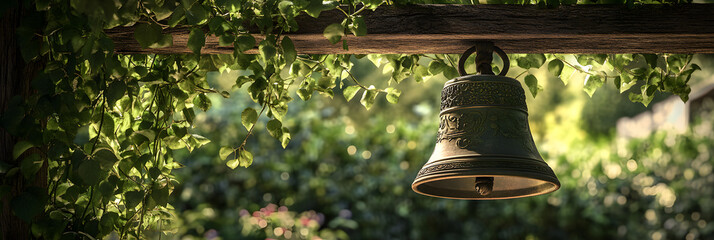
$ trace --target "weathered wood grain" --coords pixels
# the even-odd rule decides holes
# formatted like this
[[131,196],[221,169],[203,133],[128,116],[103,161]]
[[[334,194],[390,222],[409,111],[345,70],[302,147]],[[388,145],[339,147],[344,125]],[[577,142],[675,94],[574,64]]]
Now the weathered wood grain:
[[[341,44],[332,45],[321,35],[327,25],[341,22],[345,15],[338,11],[323,12],[317,19],[304,15],[298,17],[299,31],[287,34],[293,40],[298,53],[313,54],[349,53],[356,54],[381,53],[461,53],[478,40],[489,40],[509,53],[714,53],[714,4],[689,4],[676,6],[654,5],[637,6],[631,9],[620,5],[585,5],[563,6],[553,9],[542,9],[535,6],[507,5],[437,5],[383,6],[372,12],[364,13],[369,35],[361,37],[346,36],[349,50],[343,50]],[[191,53],[186,46],[189,30],[185,28],[166,29],[164,33],[171,33],[174,38],[174,46],[160,49],[142,49],[133,38],[133,27],[107,30],[108,35],[115,41],[116,51],[120,53],[157,53],[162,54]],[[233,53],[232,47],[220,47],[216,36],[208,36],[202,54]]]

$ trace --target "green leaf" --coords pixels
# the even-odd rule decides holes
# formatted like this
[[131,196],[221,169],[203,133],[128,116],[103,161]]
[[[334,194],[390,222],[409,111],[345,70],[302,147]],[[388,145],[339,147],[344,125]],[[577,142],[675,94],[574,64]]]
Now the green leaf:
[[282,129],[282,133],[280,139],[282,147],[285,149],[289,143],[291,139],[291,135],[288,128],[284,127]]
[[113,212],[105,212],[102,216],[100,221],[100,225],[106,227],[110,227],[114,226],[118,219],[119,219],[119,215],[117,213]]
[[607,54],[596,54],[593,56],[593,60],[601,65],[603,65],[607,59]]
[[431,61],[428,66],[428,72],[432,75],[436,75],[443,72],[444,70],[448,68],[448,66],[442,62],[441,61],[433,60],[435,61]]
[[648,106],[654,97],[654,93],[656,92],[657,86],[655,85],[643,85],[641,88],[641,94],[642,98],[641,102],[642,102],[644,106]]
[[169,136],[163,139],[163,141],[168,144],[168,148],[174,150],[181,149],[185,148],[185,144],[180,140],[182,139],[175,136]]
[[257,122],[258,116],[257,112],[255,109],[251,108],[247,108],[242,112],[241,117],[241,122],[246,129],[250,130],[253,125]]
[[21,163],[20,165],[20,169],[24,177],[29,180],[34,178],[34,177],[43,165],[44,161],[39,154],[35,153],[34,153],[29,156],[24,158]]
[[100,182],[102,178],[102,171],[99,162],[94,160],[86,160],[80,164],[78,169],[78,173],[83,182],[88,185],[94,185]]
[[324,31],[323,34],[327,40],[333,44],[339,42],[344,34],[344,28],[341,24],[337,23],[334,23],[327,26]]
[[246,83],[253,81],[252,79],[246,76],[239,76],[236,80],[236,82],[234,88],[240,88]]
[[246,34],[237,37],[235,41],[235,47],[241,52],[243,52],[254,48],[256,43],[255,39],[252,35]]
[[320,14],[321,11],[323,11],[335,8],[339,3],[336,1],[311,0],[310,0],[310,2],[306,8],[305,11],[307,14],[314,18],[318,18]]
[[283,55],[285,59],[286,63],[284,63],[288,66],[292,64],[295,60],[297,55],[294,45],[291,39],[287,36],[286,36],[282,39],[281,44],[281,46],[283,51]]
[[181,2],[182,6],[186,9],[190,9],[194,4],[198,3],[198,0],[181,0]]
[[183,115],[187,122],[191,125],[193,125],[193,122],[195,118],[195,113],[193,110],[193,108],[186,108],[182,110]]
[[111,182],[113,181],[102,181],[98,189],[102,197],[103,196],[105,198],[113,198],[115,186],[115,184]]
[[160,38],[159,42],[156,43],[150,46],[152,48],[160,48],[169,47],[173,45],[173,38],[171,34],[165,34]]
[[317,80],[317,84],[318,90],[329,89],[331,89],[335,87],[336,85],[335,80],[337,80],[333,77],[325,73]]
[[516,59],[517,65],[522,68],[525,69],[535,68],[539,68],[545,63],[546,59],[545,55],[543,54],[528,54],[524,56]]
[[347,86],[343,91],[343,95],[347,101],[350,101],[357,93],[361,88],[360,87],[356,85],[351,85],[353,86]]
[[598,62],[601,66],[607,59],[607,55],[605,54],[581,54],[577,55],[577,60],[579,64],[584,66],[591,65],[593,61]]
[[297,90],[297,92],[298,96],[304,101],[306,101],[310,99],[312,95],[313,91],[306,89],[301,89],[303,88]]
[[113,137],[114,135],[115,125],[114,120],[110,115],[105,113],[103,116],[104,119],[102,120],[104,121],[100,130],[102,134],[106,135],[104,136]]
[[266,123],[267,129],[270,135],[279,140],[280,137],[282,133],[282,124],[279,120],[275,119],[268,121],[267,124]]
[[208,22],[208,18],[210,13],[201,5],[203,4],[194,4],[189,8],[184,8],[186,9],[185,13],[187,22],[189,25],[193,25],[195,26],[204,24]]
[[295,20],[295,16],[297,16],[298,12],[292,1],[286,1],[279,2],[278,7],[280,13],[285,20],[286,27],[285,30],[290,31],[297,30],[298,28],[298,24]]
[[342,46],[343,50],[348,51],[349,49],[348,44],[347,46],[347,42],[346,40],[342,40]]
[[191,134],[193,141],[195,141],[195,147],[199,147],[204,145],[210,143],[210,140],[202,136],[195,134]]
[[158,187],[154,187],[151,192],[151,196],[154,201],[155,201],[157,205],[165,207],[168,201],[169,194],[169,190],[168,186],[165,186],[160,188]]
[[146,130],[141,130],[133,132],[131,139],[134,141],[138,144],[140,144],[147,141],[151,141],[155,140],[156,135],[154,131],[150,129],[144,129]]
[[239,166],[247,168],[248,167],[253,164],[253,155],[248,151],[244,149],[239,149],[238,152],[238,158],[227,161],[226,164],[229,168],[234,169],[238,167]]
[[39,194],[43,194],[39,191],[27,191],[13,198],[10,204],[13,211],[17,217],[28,223],[32,222],[33,218],[43,212],[46,196],[41,195]]
[[149,175],[151,179],[156,180],[161,175],[161,171],[157,168],[155,167],[151,167],[149,170]]
[[365,108],[369,110],[373,105],[377,96],[378,92],[372,84],[368,89],[365,90],[361,99],[360,102]]
[[683,92],[679,94],[680,98],[683,102],[687,102],[689,99],[689,94],[691,91],[691,89],[688,85]]
[[210,99],[203,93],[202,93],[198,95],[197,95],[193,102],[197,107],[205,112],[210,108],[212,104]]
[[253,154],[248,151],[244,149],[242,149],[239,154],[240,166],[247,168],[248,167],[253,164]]
[[622,93],[628,90],[638,82],[633,80],[629,74],[625,72],[623,72],[620,76],[620,84],[619,89],[621,94]]
[[641,54],[645,59],[648,65],[653,69],[657,67],[658,56],[655,54]]
[[650,75],[647,81],[650,85],[658,85],[662,80],[660,76],[662,76],[657,71],[653,71]]
[[240,159],[231,159],[233,160],[228,160],[226,163],[226,164],[229,168],[233,169],[237,168],[240,164]]
[[386,99],[391,103],[394,104],[398,103],[398,100],[401,94],[401,91],[397,89],[393,88],[386,88],[385,90],[387,93]]
[[19,141],[14,145],[13,152],[13,159],[18,159],[24,152],[34,146],[33,145],[33,144],[27,141]]
[[98,148],[93,154],[93,159],[99,162],[102,169],[110,170],[118,160],[118,159],[114,153],[108,148]]
[[172,13],[170,17],[167,20],[167,22],[170,27],[174,27],[178,25],[180,22],[186,18],[186,14],[185,16],[186,11],[185,8],[179,7],[177,7]]
[[445,77],[448,79],[453,79],[460,76],[458,72],[455,68],[451,67],[446,67],[446,68],[443,73],[444,77]]
[[258,101],[260,100],[258,99],[262,99],[261,95],[264,95],[264,90],[268,88],[268,83],[266,79],[262,77],[258,77],[251,85],[248,89],[251,95],[251,98],[255,101],[259,103],[263,100]]
[[[37,38],[34,38],[30,39],[20,40],[18,44],[19,46],[21,55],[26,62],[28,62],[34,59],[40,55],[39,49],[40,45],[38,42]],[[89,46],[89,44],[87,44],[83,46]],[[20,31],[19,28],[18,31]]]
[[277,102],[279,103],[270,106],[270,111],[273,116],[277,119],[281,121],[282,121],[285,115],[287,114],[288,110],[288,104],[285,102]]
[[585,80],[584,86],[584,90],[591,98],[592,96],[596,90],[602,86],[604,82],[602,78],[600,76],[594,75],[588,75]]
[[229,147],[223,146],[225,147],[221,147],[219,151],[219,156],[221,160],[226,160],[229,156],[231,154],[236,150],[231,147]]
[[291,1],[282,1],[278,4],[278,8],[280,12],[283,16],[287,18],[287,15],[293,15],[293,13],[294,3]]
[[629,71],[631,71],[633,76],[646,76],[651,73],[651,69],[643,68],[634,68]]
[[205,35],[203,31],[199,28],[193,28],[190,33],[189,36],[188,43],[187,41],[187,46],[190,50],[196,54],[200,54],[200,52],[202,48],[205,44]]
[[177,100],[182,101],[186,100],[189,96],[189,95],[178,87],[172,87],[170,90],[171,95],[177,99]]
[[567,85],[568,84],[570,79],[573,75],[575,71],[575,69],[567,65],[565,65],[559,77],[564,84],[565,85]]
[[223,47],[230,46],[234,43],[235,39],[235,36],[231,34],[225,34],[219,36],[219,46]]
[[537,78],[533,75],[532,74],[528,74],[525,78],[524,81],[533,97],[535,98],[537,95],[540,89],[539,85],[538,87],[538,82]]
[[107,86],[107,88],[104,93],[106,98],[107,104],[109,107],[114,106],[114,103],[125,95],[127,89],[127,85],[122,81],[115,81],[113,82]]
[[413,73],[413,78],[417,83],[429,80],[431,75],[430,74],[427,67],[420,65],[418,65],[414,68]]
[[226,19],[219,17],[212,17],[208,24],[209,28],[209,32],[218,37],[225,35],[230,35],[232,36],[233,34],[229,32],[228,33],[226,32],[231,30],[230,23],[227,22]]
[[269,41],[265,40],[259,44],[259,50],[260,54],[264,61],[267,61],[275,56],[277,52],[276,48],[269,42]]
[[561,60],[557,59],[553,59],[555,60],[550,61],[548,65],[548,68],[549,72],[555,76],[560,76],[562,72],[564,65],[564,64]]
[[352,21],[349,26],[350,31],[356,36],[363,36],[367,34],[367,27],[363,17],[361,16],[356,16]]
[[693,63],[690,65],[691,69],[698,70],[702,70],[700,66],[696,64]]
[[142,48],[158,48],[171,46],[173,42],[173,37],[169,34],[162,34],[162,30],[160,26],[156,24],[151,24],[141,23],[136,25],[134,33],[135,38]]
[[125,200],[125,206],[129,209],[134,209],[137,205],[143,201],[144,195],[143,191],[137,191],[139,190],[135,191],[131,191],[127,192],[124,194]]

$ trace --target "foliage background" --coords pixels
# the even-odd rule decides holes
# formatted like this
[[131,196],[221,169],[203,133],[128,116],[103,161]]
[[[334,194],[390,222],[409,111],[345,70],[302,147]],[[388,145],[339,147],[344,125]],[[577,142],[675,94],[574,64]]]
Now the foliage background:
[[[397,105],[380,102],[367,112],[356,101],[346,102],[340,97],[306,102],[298,101],[291,103],[290,121],[284,123],[294,132],[292,142],[283,150],[279,143],[266,133],[260,133],[249,140],[248,147],[255,150],[255,160],[250,168],[227,169],[214,154],[221,145],[239,144],[245,134],[239,122],[241,110],[253,103],[242,94],[233,94],[231,98],[214,102],[214,108],[197,116],[196,130],[215,141],[196,151],[175,156],[187,167],[175,171],[180,183],[171,197],[180,226],[173,237],[220,239],[244,239],[285,238],[276,228],[295,230],[294,238],[304,237],[294,225],[280,216],[269,220],[265,229],[250,221],[252,212],[269,212],[277,206],[284,206],[293,214],[311,214],[325,232],[309,231],[327,238],[344,237],[343,233],[354,239],[706,239],[714,237],[714,175],[712,171],[714,145],[711,116],[704,114],[700,124],[683,134],[661,132],[644,139],[625,140],[615,138],[613,128],[618,117],[634,115],[648,109],[630,101],[608,85],[598,90],[590,100],[577,81],[564,85],[558,78],[546,78],[545,89],[536,99],[528,97],[531,126],[541,153],[563,183],[561,189],[551,194],[521,199],[493,201],[466,201],[439,199],[419,195],[410,190],[411,182],[432,151],[436,134],[439,97],[444,78],[436,78],[417,85],[408,80],[396,86],[404,91]],[[364,64],[355,75],[378,83],[385,76],[367,61],[351,59],[357,65]],[[219,89],[239,73],[209,74],[209,83]],[[711,65],[712,56],[699,56],[694,60],[701,64]],[[695,77],[695,84],[702,84],[711,73],[705,72]],[[654,101],[662,100],[667,96],[658,96]]]

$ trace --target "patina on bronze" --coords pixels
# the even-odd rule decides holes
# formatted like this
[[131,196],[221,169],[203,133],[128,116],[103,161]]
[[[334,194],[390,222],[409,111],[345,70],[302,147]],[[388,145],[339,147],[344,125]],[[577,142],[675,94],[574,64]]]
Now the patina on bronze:
[[[440,122],[435,149],[429,160],[418,173],[411,187],[415,192],[429,196],[458,199],[503,199],[525,197],[543,194],[555,191],[560,187],[560,183],[552,170],[541,157],[535,145],[530,131],[524,90],[516,79],[505,77],[509,64],[506,53],[486,41],[468,49],[462,56],[459,62],[459,72],[462,76],[448,81],[442,91]],[[465,59],[477,50],[476,60],[478,75],[466,75],[464,68]],[[503,59],[504,67],[498,76],[494,75],[491,68],[493,50]]]

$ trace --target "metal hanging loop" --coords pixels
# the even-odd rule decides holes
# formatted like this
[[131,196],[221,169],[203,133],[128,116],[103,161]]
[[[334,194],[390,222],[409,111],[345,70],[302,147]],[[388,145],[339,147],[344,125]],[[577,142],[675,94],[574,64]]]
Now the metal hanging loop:
[[458,71],[460,76],[464,76],[468,75],[465,70],[464,66],[466,61],[471,54],[477,53],[475,62],[477,67],[477,73],[485,75],[494,75],[491,66],[492,58],[494,50],[503,61],[503,67],[502,71],[497,76],[505,76],[509,70],[510,62],[506,53],[501,49],[496,46],[494,46],[492,42],[479,42],[474,46],[466,50],[462,55],[459,61],[458,66]]

